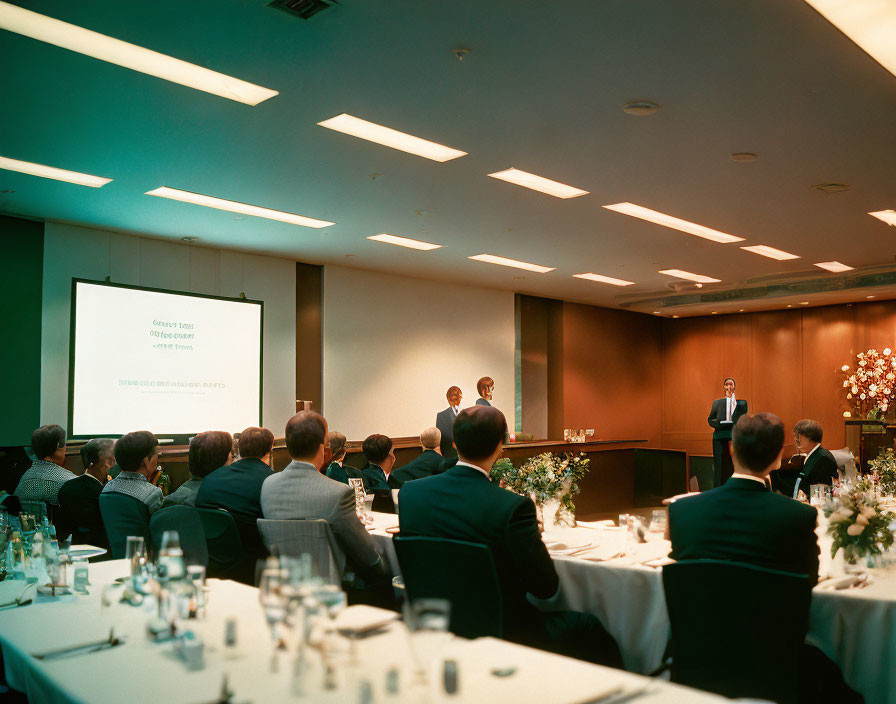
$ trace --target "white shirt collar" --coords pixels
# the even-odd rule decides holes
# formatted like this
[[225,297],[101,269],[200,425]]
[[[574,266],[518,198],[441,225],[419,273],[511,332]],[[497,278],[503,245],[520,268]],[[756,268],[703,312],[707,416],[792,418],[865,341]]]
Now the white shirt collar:
[[458,461],[456,466],[463,466],[471,468],[476,470],[480,472],[490,480],[490,474],[480,467],[463,461]]
[[754,481],[766,486],[766,482],[765,479],[750,474],[734,472],[731,476],[731,478],[746,479]]
[[804,465],[806,464],[805,463],[812,454],[820,447],[821,447],[820,443],[817,443],[810,452],[806,454],[804,461]]
[[459,407],[451,406],[450,407],[452,411],[455,416],[459,414]]

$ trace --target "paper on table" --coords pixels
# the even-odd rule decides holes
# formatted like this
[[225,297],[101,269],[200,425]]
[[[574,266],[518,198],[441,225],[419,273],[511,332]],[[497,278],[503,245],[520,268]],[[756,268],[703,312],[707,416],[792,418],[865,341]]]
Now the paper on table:
[[389,610],[363,605],[355,605],[341,611],[336,617],[335,622],[336,630],[360,633],[384,627],[399,618],[399,614]]
[[605,520],[595,521],[576,521],[576,527],[582,527],[592,529],[612,528],[616,528],[615,522],[609,518]]

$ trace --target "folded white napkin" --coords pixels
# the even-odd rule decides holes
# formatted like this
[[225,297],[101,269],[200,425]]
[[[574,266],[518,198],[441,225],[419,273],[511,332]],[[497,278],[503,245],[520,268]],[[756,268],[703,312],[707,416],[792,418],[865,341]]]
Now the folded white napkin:
[[392,611],[364,605],[355,605],[342,610],[336,617],[335,622],[336,630],[360,633],[384,627],[399,618],[399,614]]

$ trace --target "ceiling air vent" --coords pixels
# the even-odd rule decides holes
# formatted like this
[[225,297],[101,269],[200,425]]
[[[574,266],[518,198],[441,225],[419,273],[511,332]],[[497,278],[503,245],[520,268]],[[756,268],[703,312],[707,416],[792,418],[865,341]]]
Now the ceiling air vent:
[[849,185],[838,183],[825,183],[812,186],[813,189],[821,191],[828,194],[840,193],[850,189]]
[[281,10],[290,14],[301,18],[307,20],[317,14],[338,4],[337,0],[273,0],[268,6]]

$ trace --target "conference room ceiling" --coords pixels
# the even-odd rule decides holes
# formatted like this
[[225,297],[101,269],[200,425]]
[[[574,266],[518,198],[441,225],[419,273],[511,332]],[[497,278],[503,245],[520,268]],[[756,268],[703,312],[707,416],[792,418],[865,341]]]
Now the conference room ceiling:
[[[22,7],[279,91],[254,107],[156,78],[12,33],[0,30],[0,155],[114,179],[103,188],[88,188],[0,169],[0,212],[167,239],[199,237],[197,244],[502,289],[665,315],[773,309],[896,296],[896,230],[867,213],[896,208],[896,79],[802,0],[583,0],[558,3],[535,1],[346,0],[306,21],[268,7],[266,0],[131,3],[32,1]],[[343,112],[469,153],[441,164],[324,128],[317,124]],[[335,222],[329,227],[314,229],[143,195],[161,185]],[[608,210],[603,205],[630,202],[744,238],[743,242],[720,244]],[[589,194],[563,200],[487,176],[514,167],[586,190]],[[556,268],[542,275],[467,259],[483,252]],[[425,253],[365,239],[383,232],[444,245]],[[682,269],[722,280],[700,288],[657,272]],[[801,257],[779,262],[739,248],[765,244]],[[622,106],[635,99],[656,102],[661,108],[651,116],[628,116]],[[621,288],[572,277],[585,271],[636,282]],[[856,270],[830,275],[813,264],[837,260]],[[829,194],[812,187],[829,183],[847,184],[848,190]],[[757,161],[737,162],[732,153],[757,153]]]

